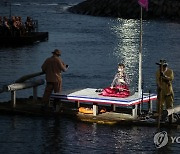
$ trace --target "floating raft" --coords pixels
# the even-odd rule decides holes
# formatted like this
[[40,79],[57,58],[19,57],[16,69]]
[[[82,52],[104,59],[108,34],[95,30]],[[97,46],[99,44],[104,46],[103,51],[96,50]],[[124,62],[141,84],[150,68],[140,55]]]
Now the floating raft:
[[79,90],[75,92],[69,94],[65,94],[53,93],[51,96],[51,98],[57,98],[63,100],[70,100],[77,101],[88,102],[92,102],[100,104],[111,104],[123,106],[130,106],[142,103],[143,102],[147,102],[158,99],[157,98],[157,95],[155,94],[144,93],[143,95],[143,99],[142,96],[140,99],[137,92],[134,94],[130,96],[125,98],[111,97],[104,96],[100,95],[100,92],[96,92],[96,89],[92,88],[84,88],[86,89]]
[[[144,93],[142,97],[140,99],[137,92],[133,95],[126,98],[110,97],[100,95],[100,92],[96,92],[96,89],[92,88],[86,88],[69,94],[61,94],[55,93],[51,95],[51,99],[58,99],[62,101],[66,100],[71,101],[77,102],[78,103],[78,107],[80,107],[80,103],[82,102],[93,103],[93,115],[96,116],[98,112],[98,105],[103,104],[109,104],[113,106],[113,110],[115,111],[116,106],[131,106],[132,108],[132,113],[134,118],[137,117],[137,106],[138,104],[142,104],[143,102],[147,102],[152,103],[152,101],[157,99],[157,95],[156,94],[152,94]],[[152,107],[150,107],[151,112],[152,111]],[[149,105],[152,106],[152,105],[153,104]]]
[[[97,92],[97,89],[91,88],[86,88],[77,91],[66,94],[62,94],[54,93],[51,96],[51,100],[55,101],[59,100],[61,102],[71,102],[77,104],[78,109],[82,108],[79,106],[87,106],[87,104],[93,109],[92,114],[85,114],[81,112],[77,112],[76,116],[79,120],[87,122],[93,122],[107,124],[111,124],[132,125],[157,126],[157,116],[154,116],[154,114],[152,108],[152,101],[156,100],[157,99],[157,95],[156,94],[144,93],[140,98],[137,92],[130,96],[126,98],[110,97],[100,95],[100,92]],[[141,106],[144,102],[148,103],[148,110],[144,111],[147,113],[144,115],[138,115],[138,113],[141,113]],[[177,126],[177,124],[173,124],[168,122],[162,122],[160,126],[164,126],[168,127]],[[100,111],[105,108],[106,106],[107,112],[100,113],[102,112]],[[97,108],[99,107],[100,109]],[[129,107],[127,108],[124,107]]]

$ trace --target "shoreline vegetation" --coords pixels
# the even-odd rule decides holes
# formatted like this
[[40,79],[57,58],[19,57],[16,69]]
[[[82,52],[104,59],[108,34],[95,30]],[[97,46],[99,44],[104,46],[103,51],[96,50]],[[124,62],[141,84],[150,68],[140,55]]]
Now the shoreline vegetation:
[[[69,8],[68,11],[72,13],[87,15],[97,16],[108,17],[117,17],[125,19],[139,19],[140,17],[140,7],[138,3],[138,0],[87,0]],[[149,7],[147,12],[144,8],[143,11],[143,19],[148,20],[156,19],[164,20],[168,20],[178,22],[180,23],[180,1],[178,0],[150,0],[149,3]]]

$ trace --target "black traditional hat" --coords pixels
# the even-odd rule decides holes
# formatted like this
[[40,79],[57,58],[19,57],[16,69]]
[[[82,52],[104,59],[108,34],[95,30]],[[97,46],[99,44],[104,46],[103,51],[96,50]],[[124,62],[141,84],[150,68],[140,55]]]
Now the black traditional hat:
[[160,60],[160,62],[155,64],[160,65],[167,66],[169,64],[165,61],[167,60]]

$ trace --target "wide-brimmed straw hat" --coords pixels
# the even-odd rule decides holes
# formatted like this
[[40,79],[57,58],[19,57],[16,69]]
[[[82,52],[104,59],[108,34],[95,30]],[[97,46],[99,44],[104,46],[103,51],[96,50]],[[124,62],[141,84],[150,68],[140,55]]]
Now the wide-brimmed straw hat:
[[61,51],[59,49],[55,49],[52,53],[58,56],[62,55],[61,54]]
[[160,60],[160,62],[155,64],[160,65],[167,66],[169,64],[165,61],[167,60]]

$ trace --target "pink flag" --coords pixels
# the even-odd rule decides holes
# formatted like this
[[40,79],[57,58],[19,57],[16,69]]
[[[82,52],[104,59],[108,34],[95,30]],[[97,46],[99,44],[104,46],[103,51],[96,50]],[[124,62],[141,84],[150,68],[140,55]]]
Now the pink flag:
[[141,5],[144,9],[145,7],[147,12],[148,10],[148,0],[138,0],[139,5]]

